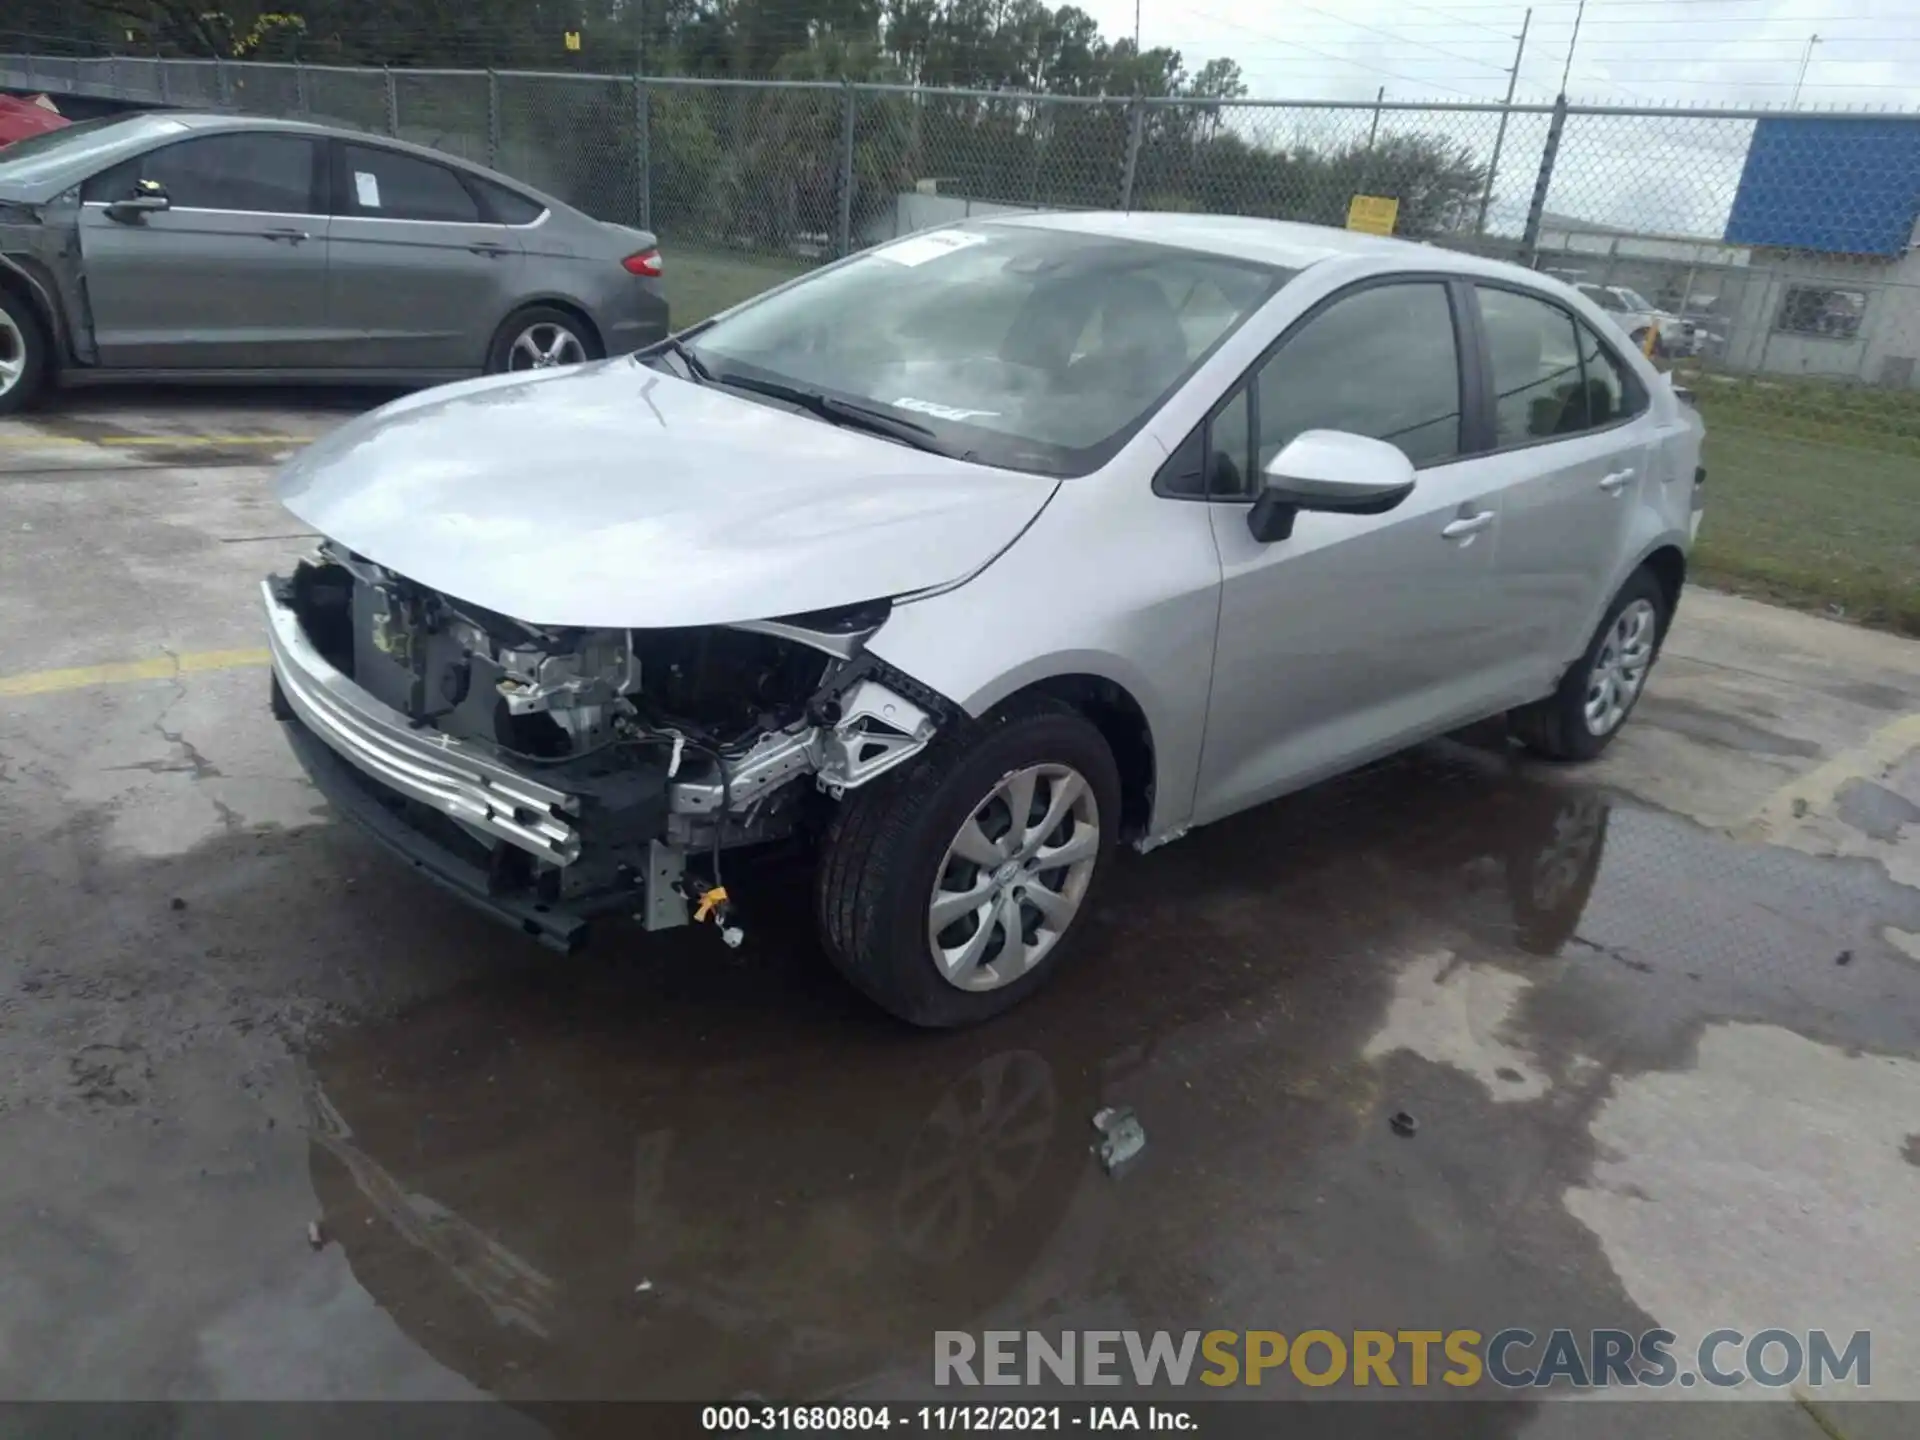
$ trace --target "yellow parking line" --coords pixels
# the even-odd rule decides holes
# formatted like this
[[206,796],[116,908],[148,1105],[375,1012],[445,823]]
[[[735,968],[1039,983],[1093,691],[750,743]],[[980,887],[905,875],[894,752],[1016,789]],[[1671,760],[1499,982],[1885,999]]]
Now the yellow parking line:
[[1875,780],[1913,749],[1920,748],[1920,712],[1900,717],[1872,733],[1862,744],[1825,761],[1774,792],[1746,821],[1732,829],[1733,838],[1745,840],[1768,840],[1778,835],[1800,818],[1828,806],[1847,783],[1855,779]]
[[118,662],[0,676],[0,698],[56,693],[98,686],[141,681],[177,678],[184,675],[263,666],[269,662],[269,652],[262,647],[166,655],[138,661]]
[[264,435],[127,435],[91,438],[62,435],[0,434],[0,445],[22,446],[69,445],[114,447],[147,445],[173,447],[254,445],[275,446],[310,444],[318,436]]

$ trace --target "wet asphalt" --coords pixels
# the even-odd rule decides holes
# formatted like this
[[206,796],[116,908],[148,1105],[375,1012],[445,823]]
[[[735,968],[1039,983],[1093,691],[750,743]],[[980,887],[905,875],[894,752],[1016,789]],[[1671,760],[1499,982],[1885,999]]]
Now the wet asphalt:
[[[329,818],[274,734],[259,670],[0,697],[0,1392],[8,1398],[497,1398],[529,1412],[552,1399],[926,1397],[936,1329],[1235,1329],[1872,1328],[1880,1394],[1920,1394],[1920,894],[1879,859],[1739,838],[1650,798],[1631,772],[1532,768],[1485,727],[1114,863],[1074,964],[1031,1004],[979,1030],[935,1036],[901,1029],[838,982],[812,941],[805,865],[777,855],[742,870],[746,946],[610,925],[583,956],[560,959],[467,912]],[[247,578],[295,542],[277,529],[257,454],[240,451],[132,476],[64,451],[8,486],[0,602],[0,675],[138,654],[116,639],[155,625],[203,647],[248,643]],[[1643,725],[1741,764],[1818,766],[1823,744],[1656,682]],[[1832,786],[1835,821],[1898,851],[1920,816],[1903,750],[1883,773]],[[1522,1404],[1420,1433],[1572,1434],[1569,1406]],[[1147,1145],[1118,1176],[1102,1170],[1092,1116],[1131,1106]],[[1818,1435],[1820,1418],[1789,1404],[1729,1413],[1724,1434]],[[60,580],[88,627],[26,645]],[[1920,705],[1897,675],[1862,673],[1882,723]],[[1644,1406],[1589,1433],[1669,1433]],[[1911,1433],[1863,1415],[1844,1434]]]

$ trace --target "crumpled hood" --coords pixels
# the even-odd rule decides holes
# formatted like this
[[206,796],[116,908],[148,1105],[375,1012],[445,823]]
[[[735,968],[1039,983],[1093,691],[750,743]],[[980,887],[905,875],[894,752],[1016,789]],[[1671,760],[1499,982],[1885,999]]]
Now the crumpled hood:
[[462,382],[404,398],[336,430],[292,460],[278,477],[281,502],[305,524],[373,561],[440,592],[534,625],[644,628],[726,623],[801,613],[910,592],[962,579],[1002,551],[1045,505],[1059,482],[940,457],[680,379],[623,357],[571,369]]

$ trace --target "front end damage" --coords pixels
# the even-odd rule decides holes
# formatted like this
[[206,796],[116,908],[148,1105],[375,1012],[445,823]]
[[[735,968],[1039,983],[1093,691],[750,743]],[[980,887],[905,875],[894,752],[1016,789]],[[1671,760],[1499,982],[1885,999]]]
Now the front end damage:
[[289,575],[263,584],[273,668],[273,707],[303,765],[337,809],[435,881],[556,948],[573,949],[596,915],[628,913],[653,930],[710,918],[737,944],[722,876],[725,851],[787,839],[818,824],[833,800],[915,757],[958,713],[863,649],[887,616],[886,602],[736,625],[646,630],[533,627],[425,588],[327,541]]

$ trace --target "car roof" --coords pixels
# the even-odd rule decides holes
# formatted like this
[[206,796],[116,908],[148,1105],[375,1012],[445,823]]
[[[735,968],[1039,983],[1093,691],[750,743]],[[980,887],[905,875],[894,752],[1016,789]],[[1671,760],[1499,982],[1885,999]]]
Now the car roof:
[[1031,213],[997,213],[970,223],[1008,224],[1141,241],[1298,270],[1338,257],[1370,257],[1396,267],[1473,274],[1524,276],[1536,283],[1547,278],[1524,267],[1424,243],[1319,225],[1246,216],[1173,212],[1039,212]]

